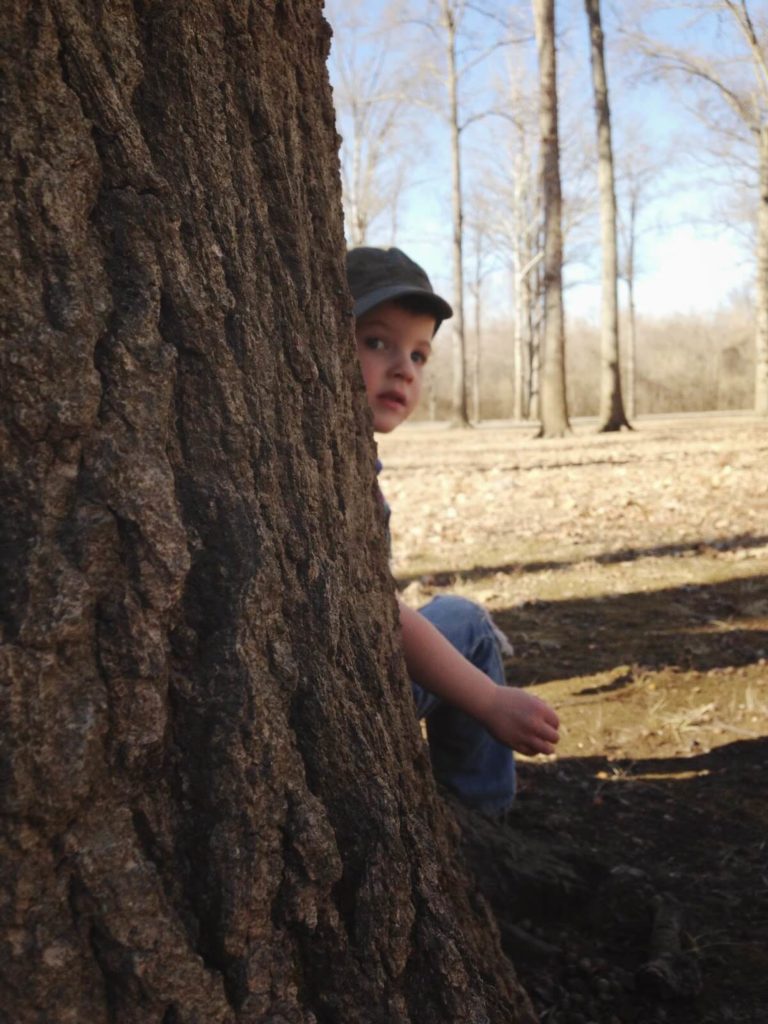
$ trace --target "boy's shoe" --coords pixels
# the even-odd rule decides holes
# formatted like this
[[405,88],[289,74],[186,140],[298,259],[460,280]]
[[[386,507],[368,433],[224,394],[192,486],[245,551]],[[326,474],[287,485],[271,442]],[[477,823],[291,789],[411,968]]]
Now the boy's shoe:
[[514,657],[514,647],[505,633],[497,625],[489,612],[488,617],[502,654],[507,657]]

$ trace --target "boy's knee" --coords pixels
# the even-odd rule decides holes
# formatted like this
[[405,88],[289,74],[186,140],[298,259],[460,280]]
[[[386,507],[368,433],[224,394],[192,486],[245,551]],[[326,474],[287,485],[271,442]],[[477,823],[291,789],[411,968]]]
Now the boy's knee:
[[418,610],[449,639],[453,636],[464,638],[486,636],[495,639],[493,627],[489,614],[482,606],[471,600],[457,595],[440,595]]
[[500,685],[505,685],[505,676],[502,655],[512,653],[511,645],[505,636],[499,632],[486,609],[473,601],[454,595],[441,595],[419,610],[465,658]]

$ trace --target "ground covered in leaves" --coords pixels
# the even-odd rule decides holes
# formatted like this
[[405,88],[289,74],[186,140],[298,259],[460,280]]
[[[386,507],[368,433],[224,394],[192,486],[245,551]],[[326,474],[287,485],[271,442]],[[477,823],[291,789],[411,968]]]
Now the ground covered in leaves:
[[392,507],[394,569],[406,600],[416,606],[440,592],[460,593],[485,603],[516,649],[507,664],[510,681],[533,689],[559,709],[563,736],[556,758],[519,760],[520,795],[507,824],[490,826],[458,809],[468,855],[499,922],[502,939],[545,1024],[766,1024],[768,1020],[768,423],[745,416],[641,420],[633,433],[598,435],[586,424],[565,440],[536,441],[530,429],[496,426],[461,432],[416,425],[379,440],[382,487]]

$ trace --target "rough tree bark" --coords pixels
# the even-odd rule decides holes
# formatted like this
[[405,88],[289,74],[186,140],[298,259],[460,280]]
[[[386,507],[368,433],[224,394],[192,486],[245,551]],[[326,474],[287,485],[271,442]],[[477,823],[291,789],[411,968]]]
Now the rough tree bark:
[[598,176],[600,203],[602,278],[601,315],[601,346],[599,432],[611,432],[630,427],[624,409],[621,384],[619,333],[617,211],[609,97],[604,54],[604,36],[601,23],[600,0],[584,0],[589,29],[591,64],[597,135]]
[[0,870],[0,1007],[8,1021],[107,1024],[254,1022],[432,1022],[532,1021],[532,1013],[453,854],[453,835],[436,796],[412,715],[395,634],[396,615],[380,528],[376,526],[370,426],[354,356],[346,291],[335,128],[325,70],[329,34],[316,0],[277,3],[32,0],[3,8],[0,36],[4,59],[0,300],[3,330],[1,583],[2,863]]
[[543,268],[545,317],[540,372],[540,437],[560,437],[570,431],[565,388],[565,343],[562,276],[563,249],[562,232],[562,200],[559,163],[558,109],[554,0],[533,0],[537,46],[539,58],[541,153],[544,214],[544,255]]

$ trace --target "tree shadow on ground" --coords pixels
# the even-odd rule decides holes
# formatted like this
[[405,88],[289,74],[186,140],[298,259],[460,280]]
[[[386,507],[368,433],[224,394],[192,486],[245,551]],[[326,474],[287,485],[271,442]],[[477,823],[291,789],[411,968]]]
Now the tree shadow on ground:
[[[597,457],[588,459],[576,458],[569,460],[549,461],[542,459],[529,462],[524,462],[513,459],[507,459],[507,451],[484,447],[482,451],[485,464],[478,465],[475,452],[470,449],[463,452],[454,453],[454,466],[469,465],[474,473],[479,475],[490,474],[497,476],[509,473],[524,474],[532,471],[539,472],[551,470],[581,470],[588,467],[605,465],[612,466],[622,466],[636,463],[643,460],[632,457]],[[423,473],[430,476],[434,471],[434,465],[430,462],[415,462],[409,460],[407,465],[398,467],[398,472],[404,475]]]
[[692,585],[587,598],[527,602],[521,606],[494,611],[494,619],[511,640],[516,654],[509,664],[511,679],[522,685],[589,675],[621,668],[619,676],[605,684],[581,691],[585,694],[617,690],[631,683],[638,670],[666,668],[700,671],[753,664],[768,656],[768,575],[737,578],[712,584]]
[[401,589],[412,583],[426,579],[438,586],[448,586],[459,580],[471,582],[501,573],[508,574],[566,571],[586,561],[604,565],[618,564],[653,557],[680,557],[686,555],[699,555],[708,552],[727,552],[765,547],[768,543],[768,535],[745,533],[727,537],[716,537],[644,547],[622,549],[584,558],[553,560],[515,561],[489,566],[476,566],[470,569],[444,569],[428,574],[397,575],[397,585]]
[[[553,762],[520,764],[521,796],[505,825],[492,824],[458,807],[465,852],[499,922],[502,941],[544,1021],[564,1022],[582,1019],[600,1022],[694,1024],[729,1022],[763,1024],[768,1017],[768,782],[768,738],[734,742],[698,756],[612,760],[602,757],[564,758]],[[684,966],[700,979],[697,990],[678,997],[642,986],[642,970],[652,956],[654,914],[671,901],[680,908],[681,927],[677,937]]]

